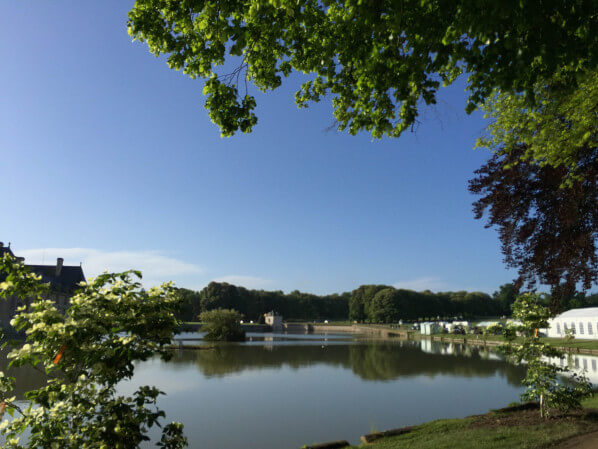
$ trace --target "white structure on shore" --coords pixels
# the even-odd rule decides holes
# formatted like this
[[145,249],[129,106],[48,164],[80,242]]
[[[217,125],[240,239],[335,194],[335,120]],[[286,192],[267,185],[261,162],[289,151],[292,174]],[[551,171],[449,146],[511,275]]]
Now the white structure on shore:
[[420,328],[420,333],[424,335],[431,335],[440,331],[441,327],[436,323],[432,322],[422,322]]
[[569,332],[577,339],[598,339],[598,307],[584,308],[572,309],[562,313],[554,318],[549,320],[549,327],[547,331],[547,336],[555,338],[564,338]]
[[273,331],[281,331],[283,327],[283,321],[282,316],[273,311],[270,312],[264,315],[265,319],[265,324],[266,324],[272,327]]

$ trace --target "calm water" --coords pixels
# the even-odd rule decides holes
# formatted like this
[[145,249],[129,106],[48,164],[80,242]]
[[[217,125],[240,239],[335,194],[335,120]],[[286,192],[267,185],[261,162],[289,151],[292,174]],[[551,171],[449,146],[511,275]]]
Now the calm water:
[[[360,436],[374,430],[384,430],[440,418],[457,417],[486,412],[491,408],[498,408],[519,399],[524,369],[506,363],[496,354],[483,349],[456,344],[367,339],[348,335],[313,335],[249,334],[250,340],[242,344],[218,344],[213,350],[176,350],[171,361],[165,362],[155,359],[138,364],[134,378],[121,386],[122,393],[131,394],[139,385],[155,385],[168,394],[158,400],[168,419],[183,421],[190,448],[213,449],[298,449],[304,444],[342,439],[357,443]],[[17,397],[22,397],[23,391],[42,386],[43,373],[32,369],[18,371]],[[571,363],[586,371],[594,383],[598,384],[597,357],[575,356]]]
[[154,360],[139,364],[134,379],[122,388],[123,392],[130,393],[139,385],[154,384],[168,394],[159,400],[169,419],[183,421],[192,448],[215,449],[296,449],[304,444],[341,439],[356,443],[360,436],[373,430],[383,430],[439,418],[456,417],[487,412],[489,408],[498,408],[518,399],[523,370],[506,363],[494,354],[471,347],[414,342],[374,341],[343,335],[262,335],[251,335],[252,340],[243,344],[222,344],[211,350],[179,350],[169,363]]

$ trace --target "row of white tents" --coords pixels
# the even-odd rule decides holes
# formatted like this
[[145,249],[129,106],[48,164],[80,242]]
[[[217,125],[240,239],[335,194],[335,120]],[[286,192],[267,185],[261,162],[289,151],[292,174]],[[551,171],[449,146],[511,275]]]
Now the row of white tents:
[[[572,335],[577,339],[598,339],[598,307],[571,309],[549,320],[549,328],[540,331],[548,337],[558,338],[562,338],[568,335]],[[421,323],[420,328],[420,333],[429,335],[442,331],[443,328],[450,333],[456,325],[462,326],[466,329],[472,325],[464,320],[460,322],[429,322]],[[496,321],[484,321],[474,325],[479,328],[484,328],[500,323]]]

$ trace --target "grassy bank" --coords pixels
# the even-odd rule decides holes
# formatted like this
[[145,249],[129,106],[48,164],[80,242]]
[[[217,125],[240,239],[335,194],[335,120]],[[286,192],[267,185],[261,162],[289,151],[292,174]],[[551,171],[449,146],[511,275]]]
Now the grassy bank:
[[359,446],[351,446],[352,448],[387,449],[471,449],[509,449],[524,448],[528,449],[552,447],[558,447],[558,443],[575,436],[598,431],[598,410],[589,410],[555,417],[545,420],[540,420],[537,409],[513,412],[493,412],[483,415],[459,419],[439,420],[417,426],[411,431],[402,435],[383,438],[371,444]]

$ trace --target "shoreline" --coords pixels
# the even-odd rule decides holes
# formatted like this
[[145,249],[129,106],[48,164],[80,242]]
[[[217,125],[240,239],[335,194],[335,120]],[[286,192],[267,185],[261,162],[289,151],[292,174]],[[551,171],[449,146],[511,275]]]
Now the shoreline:
[[[383,338],[409,340],[413,341],[418,340],[426,340],[450,343],[456,343],[469,344],[474,346],[493,347],[500,346],[505,341],[490,337],[486,338],[480,338],[476,335],[470,334],[459,336],[454,336],[450,334],[444,334],[426,335],[413,331],[392,328],[381,325],[368,325],[358,324],[349,326],[347,325],[326,325],[312,324],[313,331],[352,333],[366,333],[379,335]],[[549,341],[552,346],[564,352],[592,355],[598,355],[598,349],[585,348],[575,347],[574,344],[580,342],[594,342],[598,347],[598,340],[574,340],[570,346],[561,346]]]

